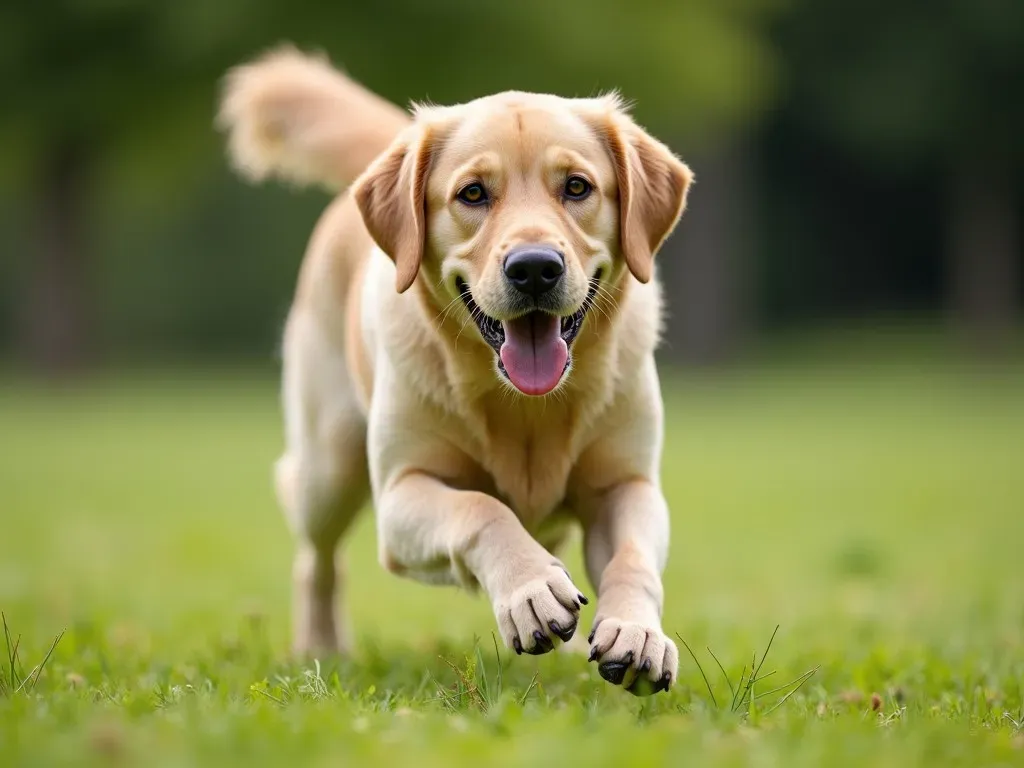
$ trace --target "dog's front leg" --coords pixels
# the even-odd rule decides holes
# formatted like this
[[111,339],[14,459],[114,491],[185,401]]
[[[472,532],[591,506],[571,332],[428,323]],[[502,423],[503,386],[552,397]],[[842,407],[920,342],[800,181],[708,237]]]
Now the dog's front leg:
[[407,470],[383,489],[377,505],[380,558],[389,571],[423,581],[457,583],[471,589],[481,586],[489,596],[504,643],[518,653],[539,654],[552,650],[556,640],[569,641],[578,625],[580,605],[588,602],[572,581],[563,564],[530,536],[509,508],[491,496],[474,491],[454,489],[430,474]]
[[586,523],[585,550],[588,573],[593,584],[598,585],[598,605],[590,643],[590,661],[598,661],[601,677],[637,695],[647,695],[668,689],[675,680],[678,672],[678,650],[661,629],[661,617],[664,595],[661,577],[668,554],[669,520],[667,505],[661,492],[652,482],[632,480],[614,486],[601,495]]

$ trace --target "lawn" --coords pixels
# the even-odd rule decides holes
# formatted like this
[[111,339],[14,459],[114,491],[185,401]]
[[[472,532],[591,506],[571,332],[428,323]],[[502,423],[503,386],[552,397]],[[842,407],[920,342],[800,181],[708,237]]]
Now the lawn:
[[[25,765],[566,765],[575,757],[585,764],[817,766],[1024,765],[1024,366],[977,372],[911,347],[879,355],[839,342],[826,357],[805,349],[719,375],[666,375],[668,421],[664,482],[674,516],[664,625],[689,643],[710,683],[681,644],[681,677],[671,693],[638,700],[604,683],[584,658],[560,653],[532,659],[494,650],[491,611],[483,599],[403,581],[377,567],[371,515],[366,514],[349,546],[349,596],[359,646],[354,659],[299,666],[287,657],[291,542],[272,497],[269,468],[282,439],[273,372],[179,370],[112,376],[60,393],[11,376],[0,383],[0,603],[20,660],[13,672],[0,636],[0,766]],[[731,691],[779,626],[759,677],[735,708]],[[566,563],[586,583],[575,541]],[[814,670],[799,690],[771,691]],[[31,674],[61,631],[61,638],[38,675]],[[581,625],[588,631],[593,601]]]

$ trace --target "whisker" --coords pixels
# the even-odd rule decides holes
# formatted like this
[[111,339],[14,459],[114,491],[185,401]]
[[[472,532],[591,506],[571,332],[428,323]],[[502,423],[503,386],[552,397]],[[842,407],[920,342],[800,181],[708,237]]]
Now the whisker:
[[610,302],[606,296],[602,295],[596,295],[593,303],[592,304],[592,308],[599,312],[608,319],[610,319],[610,314],[608,305]]
[[434,318],[435,322],[444,323],[448,315],[457,304],[464,298],[465,294],[463,293],[452,299]]
[[598,285],[595,295],[594,306],[598,308],[604,315],[607,319],[611,320],[610,311],[610,305],[614,305],[616,301],[616,297],[605,287]]
[[607,283],[598,283],[599,289],[607,291],[614,291],[618,293],[621,293],[623,289],[623,285],[618,285]]
[[[614,302],[618,297],[611,291],[614,289],[598,284],[595,291],[595,296],[600,296]],[[614,288],[615,292],[621,293],[621,289],[617,288]]]
[[468,320],[464,320],[461,325],[458,333],[455,340],[455,344],[457,345],[465,328],[468,324]]
[[610,321],[611,317],[609,310],[604,304],[610,300],[608,298],[599,292],[595,293],[595,297],[591,304],[591,308],[601,314],[606,319]]

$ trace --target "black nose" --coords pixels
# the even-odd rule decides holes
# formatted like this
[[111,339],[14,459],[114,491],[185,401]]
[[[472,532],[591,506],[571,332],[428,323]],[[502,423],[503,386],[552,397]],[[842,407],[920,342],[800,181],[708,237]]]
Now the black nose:
[[511,250],[504,261],[504,273],[511,284],[522,293],[536,299],[556,286],[564,273],[564,258],[562,254],[551,248],[540,246],[522,246]]

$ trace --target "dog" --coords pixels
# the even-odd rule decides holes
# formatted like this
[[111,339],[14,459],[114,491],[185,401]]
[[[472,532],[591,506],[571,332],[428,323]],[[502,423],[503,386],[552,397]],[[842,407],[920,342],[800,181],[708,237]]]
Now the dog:
[[598,599],[588,652],[604,679],[640,696],[670,689],[678,673],[678,650],[661,628],[664,593],[661,577],[668,556],[669,512],[659,481],[664,409],[654,355],[662,329],[662,300],[653,258],[684,212],[693,173],[674,153],[635,122],[617,93],[582,99],[511,90],[453,106],[415,105],[407,111],[373,93],[322,57],[284,45],[233,68],[225,75],[217,118],[233,168],[246,180],[322,186],[334,195],[309,239],[283,333],[281,385],[286,447],[274,467],[275,493],[297,542],[293,579],[293,645],[298,654],[348,650],[350,629],[340,605],[341,565],[335,551],[358,511],[373,501],[380,563],[393,574],[427,583],[456,585],[487,594],[504,644],[517,653],[542,654],[571,641],[587,599],[555,553],[572,525],[582,527],[587,573]]

